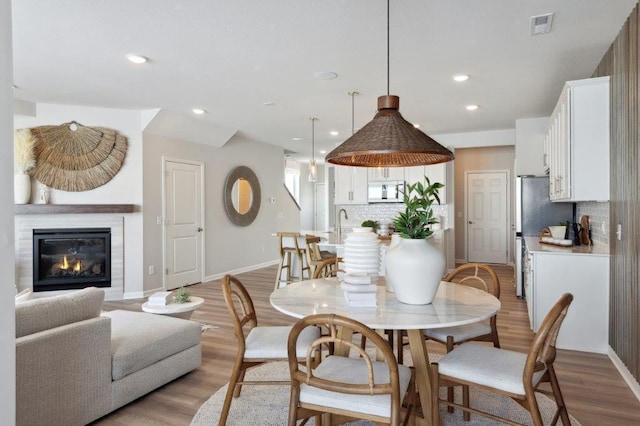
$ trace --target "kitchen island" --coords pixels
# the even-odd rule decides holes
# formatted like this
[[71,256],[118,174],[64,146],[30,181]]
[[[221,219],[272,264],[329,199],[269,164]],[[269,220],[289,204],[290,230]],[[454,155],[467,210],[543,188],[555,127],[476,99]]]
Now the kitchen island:
[[563,293],[570,292],[574,297],[558,337],[557,348],[602,353],[608,353],[609,265],[609,253],[587,246],[561,247],[540,243],[538,237],[524,237],[527,252],[524,268],[524,286],[532,331],[537,331],[546,314]]

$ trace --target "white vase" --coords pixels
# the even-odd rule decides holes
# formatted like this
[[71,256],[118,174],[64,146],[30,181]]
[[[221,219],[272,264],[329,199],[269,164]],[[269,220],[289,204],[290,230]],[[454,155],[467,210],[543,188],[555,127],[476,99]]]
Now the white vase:
[[14,175],[14,200],[15,204],[26,204],[30,202],[31,194],[31,178],[29,174],[25,173],[18,173]]
[[400,234],[395,233],[391,235],[391,240],[389,245],[386,249],[384,261],[384,266],[383,268],[385,273],[386,279],[386,291],[390,292],[394,292],[393,286],[392,282],[393,278],[389,277],[387,273],[387,256],[389,252],[397,247],[400,243],[402,239]]
[[403,238],[397,247],[393,248],[386,256],[386,278],[391,280],[391,284],[395,292],[396,297],[400,302],[408,304],[428,304],[432,302],[441,280],[445,267],[445,258],[438,248],[432,245],[430,239],[407,239]]

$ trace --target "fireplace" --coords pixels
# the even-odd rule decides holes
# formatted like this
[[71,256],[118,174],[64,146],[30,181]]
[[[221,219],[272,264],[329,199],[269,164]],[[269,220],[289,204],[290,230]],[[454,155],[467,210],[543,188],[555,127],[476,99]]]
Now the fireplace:
[[79,289],[91,286],[102,287],[111,287],[111,228],[77,228],[63,229],[33,229],[33,292],[60,290]]

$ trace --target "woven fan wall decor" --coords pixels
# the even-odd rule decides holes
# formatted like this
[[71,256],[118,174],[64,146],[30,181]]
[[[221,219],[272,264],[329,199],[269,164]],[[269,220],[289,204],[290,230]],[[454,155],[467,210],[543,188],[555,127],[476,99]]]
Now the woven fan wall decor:
[[60,190],[76,192],[91,190],[103,185],[109,181],[117,174],[121,167],[127,151],[127,138],[110,129],[99,127],[86,127],[74,121],[57,126],[42,126],[29,129],[37,143],[35,147],[36,165],[29,173],[36,179],[47,186]]

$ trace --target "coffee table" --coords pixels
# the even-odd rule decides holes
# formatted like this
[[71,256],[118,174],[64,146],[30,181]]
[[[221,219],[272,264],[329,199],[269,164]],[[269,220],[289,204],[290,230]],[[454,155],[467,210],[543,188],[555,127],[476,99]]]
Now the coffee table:
[[173,302],[166,305],[151,305],[147,302],[142,304],[142,309],[144,312],[163,315],[171,316],[184,319],[189,319],[194,311],[204,303],[204,299],[200,297],[190,296],[191,301],[186,303],[177,303]]

